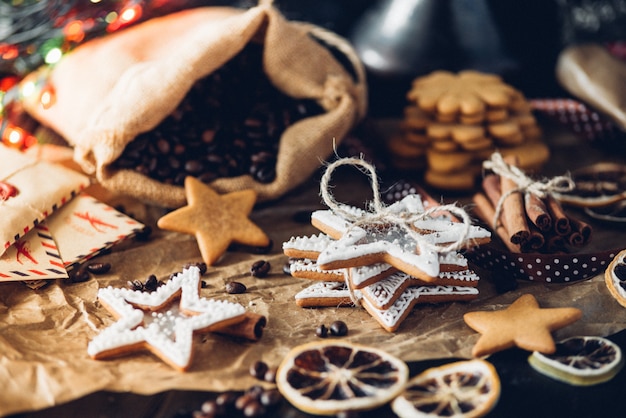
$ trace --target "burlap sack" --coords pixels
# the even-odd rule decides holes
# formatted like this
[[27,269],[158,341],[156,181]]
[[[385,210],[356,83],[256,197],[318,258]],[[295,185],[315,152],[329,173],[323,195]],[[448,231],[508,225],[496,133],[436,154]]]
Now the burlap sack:
[[[205,7],[188,10],[153,19],[116,33],[85,43],[64,57],[45,77],[54,94],[55,102],[46,110],[35,96],[25,101],[26,110],[43,124],[54,130],[74,147],[74,158],[87,173],[94,174],[104,187],[165,207],[178,207],[185,204],[184,190],[179,186],[164,184],[131,170],[114,169],[111,164],[138,134],[150,131],[175,109],[195,82],[219,68],[253,40],[263,42],[263,71],[274,86],[289,97],[315,100],[324,110],[323,114],[303,119],[289,126],[281,136],[277,157],[275,181],[263,185],[248,175],[218,179],[210,184],[220,192],[251,188],[257,190],[260,201],[278,198],[308,178],[366,112],[366,88],[363,69],[350,45],[333,33],[305,23],[288,21],[270,4],[263,3],[247,10],[224,7]],[[340,51],[350,59],[357,75],[356,80],[325,46],[318,42],[320,38]]]

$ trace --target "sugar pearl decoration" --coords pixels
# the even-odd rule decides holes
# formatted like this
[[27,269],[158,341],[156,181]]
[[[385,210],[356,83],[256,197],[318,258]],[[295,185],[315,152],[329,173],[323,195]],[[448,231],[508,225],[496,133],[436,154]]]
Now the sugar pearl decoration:
[[[193,333],[207,328],[218,323],[245,314],[245,308],[240,304],[199,297],[200,270],[197,266],[191,266],[176,275],[154,292],[146,292],[124,288],[107,287],[99,290],[97,298],[120,319],[104,330],[89,343],[87,351],[90,356],[97,359],[106,357],[119,350],[123,351],[130,346],[143,343],[152,348],[155,353],[165,361],[181,369],[187,368],[191,360]],[[179,304],[173,303],[176,298],[180,298]]]

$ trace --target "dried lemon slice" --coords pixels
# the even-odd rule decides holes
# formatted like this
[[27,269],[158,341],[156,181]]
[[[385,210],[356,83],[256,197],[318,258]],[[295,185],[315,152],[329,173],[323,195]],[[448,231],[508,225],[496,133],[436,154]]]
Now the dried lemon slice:
[[392,409],[400,418],[437,417],[464,418],[481,417],[491,411],[499,399],[501,387],[499,377],[493,365],[485,360],[476,359],[456,362],[428,369],[410,380],[403,393],[392,402]]
[[620,347],[606,338],[591,336],[573,337],[558,343],[556,352],[550,355],[534,352],[528,359],[531,366],[541,373],[560,381],[579,386],[586,386],[601,383],[612,379],[622,367],[623,362]]
[[347,342],[328,341],[308,343],[293,348],[279,366],[276,378],[277,388],[292,405],[307,413],[323,415],[333,415],[343,411],[372,409],[389,402],[401,392],[408,379],[408,367],[405,362],[381,350]]
[[605,271],[605,283],[609,291],[619,304],[626,307],[626,250],[623,250],[615,256]]

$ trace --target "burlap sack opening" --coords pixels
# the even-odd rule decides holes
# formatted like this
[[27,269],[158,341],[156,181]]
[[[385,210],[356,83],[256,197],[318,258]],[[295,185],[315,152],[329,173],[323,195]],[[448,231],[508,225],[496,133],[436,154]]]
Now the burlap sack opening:
[[[282,133],[278,148],[275,180],[265,184],[257,182],[249,175],[220,178],[210,183],[219,193],[249,188],[257,190],[259,201],[276,199],[306,180],[331,153],[333,149],[366,113],[367,97],[364,71],[351,46],[343,39],[333,33],[305,23],[288,21],[270,4],[261,4],[247,10],[224,7],[206,7],[189,10],[154,19],[125,30],[84,44],[67,55],[45,76],[55,95],[55,103],[45,110],[34,96],[24,101],[26,110],[44,125],[50,127],[74,147],[74,159],[87,173],[94,174],[103,187],[164,207],[178,207],[185,204],[184,189],[179,186],[164,184],[133,170],[113,168],[111,164],[121,155],[126,145],[140,134],[152,130],[175,109],[196,81],[214,72],[237,54],[250,42],[263,43],[263,71],[272,84],[289,97],[315,100],[324,110],[323,114],[303,119],[291,125]],[[324,45],[331,45],[346,56],[352,64],[356,79],[350,73]],[[33,73],[30,78],[42,76]]]

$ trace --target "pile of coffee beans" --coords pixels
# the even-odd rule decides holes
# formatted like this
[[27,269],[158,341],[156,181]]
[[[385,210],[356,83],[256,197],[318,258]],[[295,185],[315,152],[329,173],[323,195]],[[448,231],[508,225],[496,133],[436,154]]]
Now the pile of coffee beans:
[[349,330],[347,325],[344,321],[339,320],[332,322],[329,328],[325,324],[321,324],[316,328],[315,332],[316,336],[321,338],[325,338],[329,336],[337,337],[346,336]]
[[167,184],[183,185],[185,176],[194,176],[206,183],[218,178],[250,174],[259,183],[268,183],[274,180],[276,157],[280,138],[286,128],[299,120],[322,113],[322,108],[314,101],[291,98],[275,88],[263,72],[262,56],[263,46],[251,42],[236,56],[215,72],[196,82],[176,110],[151,131],[139,135],[127,146],[120,157],[113,163],[113,167],[135,170],[149,177]]
[[[234,417],[235,416],[254,417],[277,416],[277,409],[283,401],[282,395],[274,385],[275,384],[276,368],[270,367],[263,361],[257,361],[250,366],[249,371],[251,376],[266,384],[264,386],[260,384],[255,384],[251,386],[243,392],[225,392],[218,395],[213,399],[207,400],[201,404],[200,409],[193,411],[190,416],[196,418]],[[266,387],[268,383],[271,387]]]

